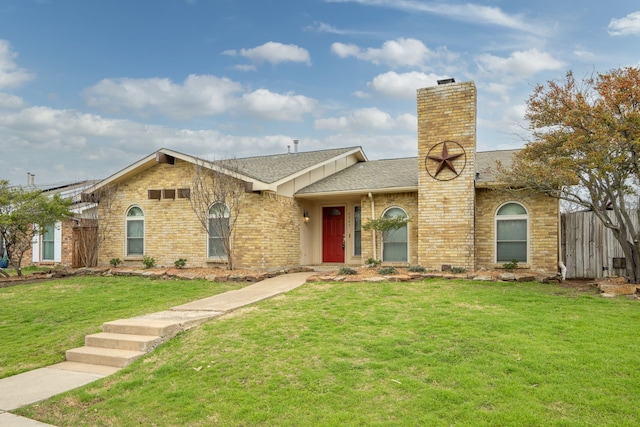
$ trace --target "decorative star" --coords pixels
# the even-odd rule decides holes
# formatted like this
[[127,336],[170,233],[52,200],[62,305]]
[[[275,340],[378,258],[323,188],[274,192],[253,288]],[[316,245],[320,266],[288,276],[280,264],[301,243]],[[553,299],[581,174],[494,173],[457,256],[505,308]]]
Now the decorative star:
[[462,156],[465,153],[453,154],[449,154],[446,142],[443,142],[443,146],[441,154],[438,156],[428,156],[429,159],[439,162],[438,166],[435,173],[434,177],[436,176],[446,167],[450,170],[456,175],[458,175],[458,173],[453,165],[452,161]]

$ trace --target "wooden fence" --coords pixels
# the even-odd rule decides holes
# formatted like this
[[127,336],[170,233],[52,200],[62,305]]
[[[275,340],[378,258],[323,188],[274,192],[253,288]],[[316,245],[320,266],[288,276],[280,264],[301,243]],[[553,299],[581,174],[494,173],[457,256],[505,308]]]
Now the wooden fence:
[[564,264],[567,268],[567,278],[601,278],[613,276],[624,276],[626,272],[625,256],[618,242],[614,237],[610,229],[606,228],[593,212],[587,211],[562,214],[561,223],[561,246]]

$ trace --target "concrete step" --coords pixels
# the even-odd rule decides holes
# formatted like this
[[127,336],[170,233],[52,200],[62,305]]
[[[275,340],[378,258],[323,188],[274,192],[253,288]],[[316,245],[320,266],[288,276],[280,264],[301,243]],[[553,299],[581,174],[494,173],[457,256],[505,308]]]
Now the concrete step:
[[130,319],[122,319],[109,322],[103,324],[103,332],[120,334],[143,335],[170,338],[174,336],[181,330],[181,326],[179,322],[173,321],[139,318],[134,318]]
[[127,366],[140,357],[146,354],[146,352],[127,350],[93,347],[80,347],[66,351],[66,360],[70,362],[74,362],[98,365],[102,365],[122,368]]
[[143,335],[123,334],[117,333],[103,332],[98,334],[87,335],[85,338],[85,346],[90,347],[109,348],[114,349],[140,351],[143,352],[149,352],[159,345],[163,340],[160,336]]

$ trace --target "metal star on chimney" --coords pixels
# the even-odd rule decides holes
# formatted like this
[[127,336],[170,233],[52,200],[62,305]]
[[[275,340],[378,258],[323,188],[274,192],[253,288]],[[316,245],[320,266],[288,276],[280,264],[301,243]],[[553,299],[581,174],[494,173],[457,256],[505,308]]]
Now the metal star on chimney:
[[[441,179],[442,178],[437,178],[441,171],[446,168],[450,170],[454,175],[451,179],[455,178],[461,173],[464,168],[464,163],[459,173],[455,168],[453,161],[465,155],[464,149],[456,141],[444,141],[434,146],[429,152],[430,153],[435,150],[438,145],[442,145],[442,149],[440,155],[434,155],[428,154],[427,158],[438,163],[435,172],[432,176],[437,179]],[[454,154],[449,152],[449,148],[446,143],[455,144],[462,151]],[[466,165],[466,158],[465,163]]]

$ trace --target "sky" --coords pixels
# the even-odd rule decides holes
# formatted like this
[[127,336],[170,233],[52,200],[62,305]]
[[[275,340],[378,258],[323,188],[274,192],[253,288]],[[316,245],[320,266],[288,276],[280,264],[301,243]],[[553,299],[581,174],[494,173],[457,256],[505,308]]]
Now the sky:
[[409,0],[0,0],[0,177],[15,185],[27,184],[27,173],[34,174],[36,185],[106,178],[163,147],[211,160],[287,153],[299,139],[299,152],[361,145],[369,160],[417,156],[416,89],[436,85],[438,79],[455,78],[457,82],[474,81],[478,92],[477,150],[481,151],[520,148],[527,142],[526,102],[536,85],[563,78],[569,70],[580,78],[622,67],[640,66],[640,3],[627,0],[445,1]]

